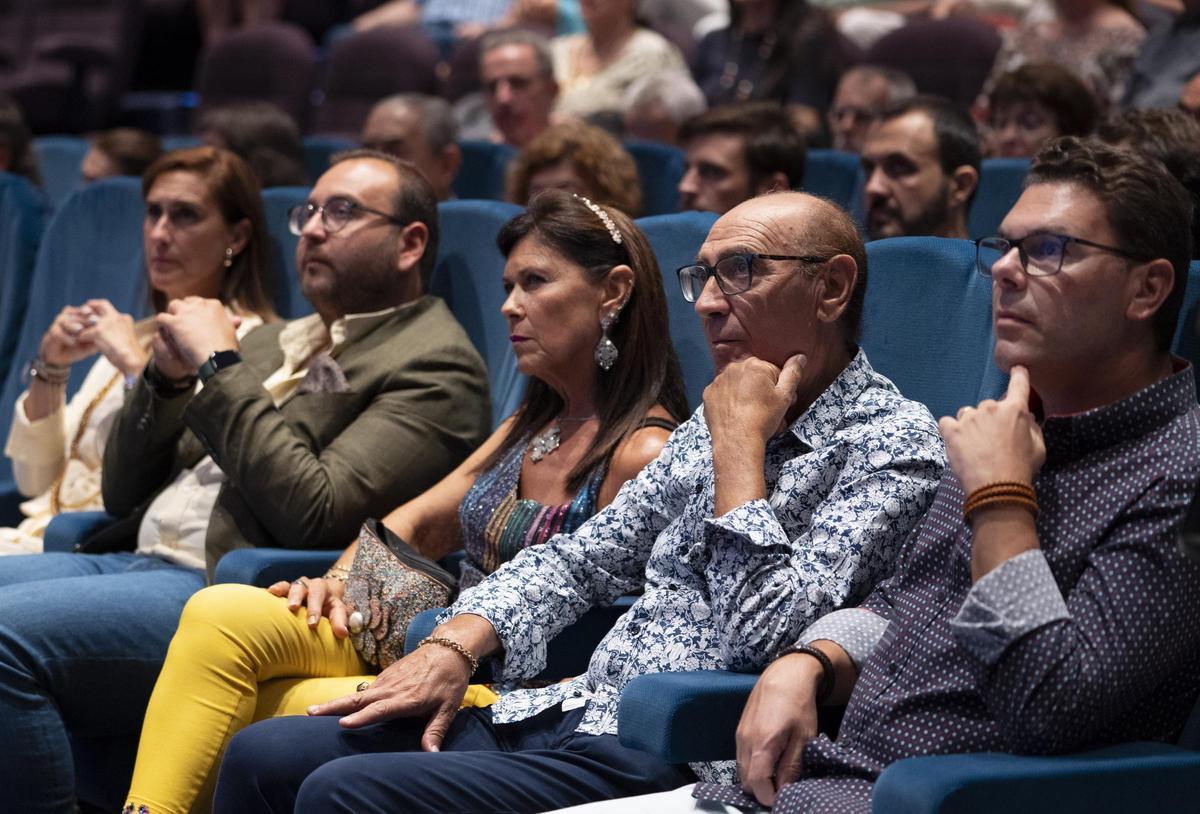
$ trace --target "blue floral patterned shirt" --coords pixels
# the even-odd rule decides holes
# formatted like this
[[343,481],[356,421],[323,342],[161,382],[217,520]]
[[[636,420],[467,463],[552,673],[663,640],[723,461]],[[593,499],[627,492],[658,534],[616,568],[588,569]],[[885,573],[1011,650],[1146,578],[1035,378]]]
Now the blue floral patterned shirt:
[[803,634],[802,641],[829,639],[842,645],[861,670],[836,740],[822,735],[804,746],[805,778],[782,789],[773,811],[786,814],[817,810],[854,814],[870,812],[873,780],[889,762],[916,755],[995,751],[1029,754],[1071,752],[1134,740],[1170,740],[1177,736],[1200,691],[1200,566],[1178,550],[1176,536],[1200,476],[1200,415],[1191,366],[1117,403],[1073,416],[1049,418],[1042,426],[1048,456],[1034,483],[1041,509],[1036,524],[1041,547],[1013,557],[971,585],[971,535],[961,515],[964,496],[958,479],[948,474],[927,517],[901,552],[895,575],[878,586],[860,609],[846,609],[825,617]]
[[768,499],[750,501],[714,519],[712,444],[702,407],[674,432],[658,457],[622,489],[611,504],[573,533],[556,536],[543,545],[526,549],[479,585],[464,592],[441,619],[470,612],[491,622],[504,648],[492,672],[504,684],[537,675],[546,662],[546,642],[588,610],[644,586],[644,593],[595,649],[587,673],[567,683],[506,693],[492,708],[497,724],[522,720],[559,703],[587,705],[578,732],[615,735],[619,693],[632,678],[647,673],[710,669],[759,670],[818,616],[863,599],[875,584],[890,574],[898,547],[929,506],[945,464],[944,448],[934,420],[925,406],[902,397],[891,382],[874,372],[862,351],[796,421],[767,444],[764,468]]

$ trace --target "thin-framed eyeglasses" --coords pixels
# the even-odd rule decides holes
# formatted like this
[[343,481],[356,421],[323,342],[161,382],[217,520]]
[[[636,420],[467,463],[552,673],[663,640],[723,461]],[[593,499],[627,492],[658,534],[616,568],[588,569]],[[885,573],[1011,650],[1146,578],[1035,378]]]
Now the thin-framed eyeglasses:
[[1073,243],[1106,251],[1134,261],[1143,260],[1124,249],[1068,235],[1045,232],[1037,232],[1018,239],[1010,239],[997,236],[975,239],[976,253],[976,267],[981,276],[990,277],[995,264],[1015,247],[1023,270],[1029,276],[1050,276],[1061,272],[1067,245]]
[[292,234],[299,236],[307,224],[315,214],[320,213],[325,231],[329,233],[337,232],[344,227],[361,212],[377,215],[397,225],[407,225],[406,221],[390,213],[371,208],[345,197],[332,197],[322,205],[309,201],[296,205],[288,210],[288,227]]
[[824,263],[831,259],[831,256],[816,256],[810,255],[792,256],[745,252],[738,252],[722,258],[714,265],[698,262],[677,268],[677,274],[682,292],[686,301],[695,302],[700,295],[708,279],[714,276],[721,291],[727,295],[738,294],[750,289],[753,279],[753,260],[761,260],[798,261],[811,264]]

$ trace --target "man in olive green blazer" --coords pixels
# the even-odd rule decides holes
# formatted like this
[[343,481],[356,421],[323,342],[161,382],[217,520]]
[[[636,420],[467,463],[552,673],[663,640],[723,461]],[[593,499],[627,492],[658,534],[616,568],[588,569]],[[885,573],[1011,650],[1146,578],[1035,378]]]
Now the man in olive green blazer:
[[318,313],[305,319],[257,328],[239,345],[231,318],[219,301],[199,298],[176,301],[160,317],[151,361],[128,395],[106,447],[102,486],[107,509],[123,519],[82,546],[85,553],[48,553],[0,560],[0,665],[0,735],[15,748],[1,771],[21,793],[20,811],[70,809],[74,782],[68,731],[98,736],[134,736],[184,605],[224,552],[243,546],[340,547],[350,543],[364,518],[379,516],[432,485],[484,440],[491,421],[483,363],[442,301],[422,294],[437,246],[436,199],[416,167],[385,155],[359,152],[339,160],[317,183],[308,202],[291,212],[302,289]]

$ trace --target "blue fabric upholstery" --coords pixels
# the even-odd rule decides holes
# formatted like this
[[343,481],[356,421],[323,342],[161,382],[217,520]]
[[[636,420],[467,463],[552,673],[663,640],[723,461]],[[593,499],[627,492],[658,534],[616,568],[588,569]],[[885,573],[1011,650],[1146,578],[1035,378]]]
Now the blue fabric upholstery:
[[74,192],[82,186],[82,174],[81,163],[88,150],[88,144],[83,138],[68,136],[46,136],[33,139],[33,146],[38,158],[43,188],[52,208],[56,210]]
[[115,522],[116,518],[102,511],[80,511],[61,514],[51,519],[44,533],[44,552],[70,552],[89,535]]
[[875,786],[872,810],[878,814],[1084,814],[1122,814],[1150,807],[1158,814],[1179,814],[1196,811],[1196,793],[1200,785],[1200,753],[1161,744],[1133,743],[1078,755],[1043,757],[1016,756],[992,753],[912,758],[898,761],[883,771]]
[[701,404],[703,391],[714,375],[714,367],[700,321],[692,305],[683,298],[676,273],[678,267],[694,261],[717,215],[696,211],[638,219],[636,223],[646,235],[656,256],[663,278],[668,308],[671,338],[681,365],[689,404],[693,411]]
[[329,168],[332,155],[342,151],[352,149],[359,146],[357,142],[351,139],[339,136],[327,135],[314,135],[304,137],[303,143],[306,172],[311,182],[315,184],[318,178]]
[[295,579],[301,576],[319,576],[325,573],[341,554],[341,550],[299,550],[264,548],[244,548],[229,552],[220,559],[214,572],[213,584],[238,583],[267,587],[277,581]]
[[619,708],[619,738],[623,745],[643,750],[674,763],[731,759],[735,753],[734,733],[746,700],[758,677],[754,674],[744,674],[722,671],[694,671],[640,676],[633,679],[622,693]]
[[279,315],[285,319],[292,319],[311,314],[314,309],[301,293],[296,263],[296,249],[299,238],[290,232],[287,222],[287,213],[290,208],[307,200],[309,188],[296,186],[267,188],[262,191],[264,212],[271,244],[273,302]]
[[1200,365],[1200,260],[1193,260],[1191,264],[1173,345],[1176,352],[1196,365]]
[[13,174],[0,172],[0,382],[5,378],[11,366],[24,364],[13,359],[24,320],[37,253],[46,219],[47,205],[44,195],[24,178]]
[[466,331],[487,366],[492,402],[493,426],[498,425],[519,406],[524,392],[525,379],[517,369],[506,320],[500,311],[506,296],[501,282],[505,261],[496,244],[496,236],[501,226],[523,210],[509,203],[475,200],[448,201],[438,205],[441,236],[437,262],[430,288],[432,293],[443,298]]
[[[603,637],[612,627],[620,616],[631,608],[637,597],[621,596],[609,607],[593,608],[575,623],[564,630],[548,644],[546,668],[535,678],[546,680],[556,680],[581,674],[586,671],[592,652]],[[429,635],[436,625],[436,619],[442,609],[434,609],[415,615],[406,633],[405,652],[410,654],[424,637]],[[472,680],[476,682],[487,682],[491,680],[490,665],[483,661]]]
[[1024,179],[1031,161],[1023,158],[989,158],[982,161],[979,186],[968,216],[968,234],[972,237],[984,237],[994,235],[1003,219],[1021,195]]
[[840,206],[861,222],[863,218],[863,189],[865,182],[859,157],[855,154],[826,149],[812,149],[807,153],[802,187],[804,191],[827,198]]
[[505,196],[505,177],[508,164],[517,151],[511,146],[483,141],[468,141],[459,144],[462,153],[463,161],[453,185],[455,195],[461,199],[474,199],[503,200]]
[[[31,360],[36,354],[44,333],[63,306],[101,297],[109,299],[117,309],[139,316],[148,312],[148,300],[142,256],[141,226],[144,215],[138,178],[116,178],[95,182],[71,196],[51,218],[39,249],[30,288],[28,306],[13,359]],[[0,389],[0,427],[7,433],[16,399],[24,389],[21,365],[11,365]],[[90,367],[87,363],[74,365],[68,387],[68,396],[78,388]],[[0,457],[0,479],[11,478],[11,466],[7,457]]]
[[969,241],[926,237],[903,237],[871,242],[867,246],[869,275],[863,321],[862,345],[874,367],[892,380],[905,395],[927,404],[935,418],[953,414],[962,406],[1002,394],[1007,379],[993,366],[992,358],[990,281],[975,272],[974,247]]
[[685,152],[676,147],[655,142],[631,140],[624,143],[624,147],[634,159],[642,189],[642,215],[651,216],[676,212],[678,208],[678,186],[686,170]]
[[202,141],[198,136],[190,135],[176,135],[172,136],[164,136],[161,141],[163,151],[172,151],[191,148],[202,145]]

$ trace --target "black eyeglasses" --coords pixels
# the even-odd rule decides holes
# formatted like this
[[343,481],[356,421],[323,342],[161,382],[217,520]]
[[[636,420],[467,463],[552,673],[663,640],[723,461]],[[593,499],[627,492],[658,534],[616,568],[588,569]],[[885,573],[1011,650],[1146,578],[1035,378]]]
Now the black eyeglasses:
[[293,235],[299,236],[307,224],[315,214],[320,213],[325,230],[329,233],[336,232],[343,228],[360,212],[375,214],[397,225],[405,226],[407,222],[391,214],[365,206],[345,197],[335,197],[329,199],[323,206],[310,201],[296,205],[288,210],[288,226]]
[[713,266],[700,262],[680,267],[677,273],[682,292],[686,301],[694,303],[700,295],[708,279],[714,276],[721,291],[727,295],[742,293],[752,286],[752,268],[754,260],[791,260],[814,264],[826,262],[832,257],[810,256],[790,256],[743,252],[729,255],[721,259]]
[[976,267],[980,274],[990,278],[995,263],[1008,254],[1013,248],[1017,249],[1022,269],[1031,276],[1051,276],[1061,271],[1067,245],[1073,243],[1110,252],[1134,261],[1142,259],[1123,249],[1067,235],[1038,232],[1016,240],[999,237],[980,238],[973,241],[976,246]]

